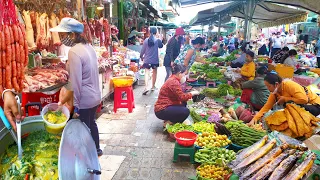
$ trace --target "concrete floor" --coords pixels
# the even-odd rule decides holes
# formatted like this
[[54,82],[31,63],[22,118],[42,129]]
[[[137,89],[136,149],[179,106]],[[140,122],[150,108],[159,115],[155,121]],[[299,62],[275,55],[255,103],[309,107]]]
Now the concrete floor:
[[[147,115],[145,119],[137,120],[132,119],[120,120],[116,120],[104,119],[102,115],[97,121],[100,133],[100,143],[106,145],[104,149],[104,154],[109,155],[126,156],[116,173],[112,179],[117,180],[141,179],[156,180],[164,179],[173,180],[183,180],[196,174],[194,165],[186,161],[177,163],[173,163],[174,141],[169,139],[167,133],[163,132],[163,121],[155,117],[153,107],[157,99],[158,94],[158,90],[143,96],[142,93],[144,86],[135,86],[134,93],[136,105],[146,106],[147,111]],[[157,87],[161,87],[165,76],[163,66],[159,70]]]

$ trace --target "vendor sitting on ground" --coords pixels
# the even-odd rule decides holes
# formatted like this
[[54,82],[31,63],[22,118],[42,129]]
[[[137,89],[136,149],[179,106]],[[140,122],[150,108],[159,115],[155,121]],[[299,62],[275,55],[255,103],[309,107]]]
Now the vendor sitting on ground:
[[289,55],[288,56],[289,48],[287,47],[282,48],[279,52],[278,50],[272,58],[272,61],[276,63],[283,63],[284,61]]
[[297,71],[298,65],[299,64],[296,58],[297,52],[295,49],[291,49],[289,52],[289,57],[286,58],[283,63],[285,65],[293,67],[295,72]]
[[253,80],[255,76],[255,63],[253,61],[255,55],[253,51],[248,50],[246,53],[246,63],[241,67],[243,68],[234,70],[236,72],[241,74],[241,78],[237,79],[234,83],[234,87],[237,88],[241,88],[241,84],[246,81],[251,80]]
[[223,56],[225,54],[224,45],[221,43],[219,46],[218,50],[216,51],[218,52],[213,52],[210,57],[216,57]]
[[270,92],[270,95],[266,103],[263,107],[255,116],[250,123],[251,124],[257,123],[263,116],[267,112],[272,109],[273,105],[282,105],[292,102],[297,104],[304,108],[316,117],[320,114],[320,96],[313,92],[308,88],[300,85],[292,80],[286,79],[284,80],[274,72],[271,73],[267,74],[264,80],[265,85],[266,85]]
[[242,83],[242,90],[243,88],[241,99],[242,102],[247,104],[250,105],[253,110],[260,110],[267,101],[268,98],[270,93],[268,89],[264,83],[264,77],[267,71],[267,67],[263,66],[264,67],[261,67],[257,70],[255,79],[251,81],[249,81]]
[[230,62],[229,65],[233,68],[240,68],[245,64],[246,60],[246,49],[244,44],[243,47],[242,45],[239,51],[241,55],[235,60]]
[[164,128],[167,123],[171,124],[176,123],[181,123],[189,116],[190,112],[186,106],[186,102],[194,96],[200,93],[197,91],[193,91],[189,93],[183,93],[181,86],[182,83],[185,83],[186,79],[186,67],[182,65],[178,64],[174,64],[172,75],[164,84],[161,88],[159,94],[158,99],[155,105],[154,110],[156,117],[160,119],[164,120]]

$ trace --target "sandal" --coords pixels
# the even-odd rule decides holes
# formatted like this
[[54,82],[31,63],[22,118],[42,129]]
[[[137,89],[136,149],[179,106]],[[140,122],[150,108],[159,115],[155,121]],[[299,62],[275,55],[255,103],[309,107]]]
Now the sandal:
[[149,90],[144,90],[142,94],[144,95],[148,95],[147,94]]

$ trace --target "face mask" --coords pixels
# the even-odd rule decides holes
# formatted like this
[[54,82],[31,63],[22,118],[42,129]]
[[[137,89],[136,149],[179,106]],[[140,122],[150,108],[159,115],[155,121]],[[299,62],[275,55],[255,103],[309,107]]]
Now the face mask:
[[181,44],[183,40],[183,38],[184,37],[180,36],[179,35],[178,40]]
[[186,82],[186,76],[183,76],[180,80],[181,85],[182,84]]
[[66,38],[61,39],[61,43],[65,45],[66,46],[73,47],[75,44],[73,40],[71,39],[69,35],[65,37]]

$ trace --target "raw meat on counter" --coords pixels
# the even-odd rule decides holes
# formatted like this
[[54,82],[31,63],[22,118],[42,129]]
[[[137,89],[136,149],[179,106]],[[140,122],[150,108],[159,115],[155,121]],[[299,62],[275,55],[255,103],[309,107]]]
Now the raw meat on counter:
[[68,78],[68,73],[65,69],[65,65],[61,63],[60,63],[56,65],[51,65],[46,67],[40,68],[35,68],[29,71],[29,75],[25,75],[24,87],[26,87],[22,90],[25,92],[34,92],[38,90],[50,87],[55,85],[59,83],[62,83],[67,82]]

